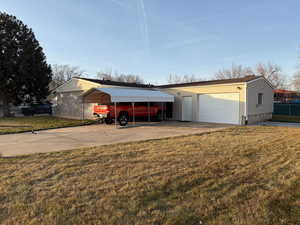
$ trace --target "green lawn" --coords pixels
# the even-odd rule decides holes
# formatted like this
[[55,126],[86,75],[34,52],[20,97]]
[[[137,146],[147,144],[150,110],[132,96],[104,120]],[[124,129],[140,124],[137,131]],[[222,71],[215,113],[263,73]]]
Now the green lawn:
[[272,120],[272,121],[279,122],[287,122],[300,123],[300,116],[296,116],[280,115],[273,115]]
[[197,225],[201,224],[218,225],[300,225],[300,130],[295,128],[263,127],[237,127],[206,134],[97,147],[55,153],[39,154],[10,158],[0,158],[0,224],[7,225],[98,225],[135,225]]
[[0,135],[2,134],[17,133],[27,131],[31,131],[32,129],[37,130],[56,128],[77,126],[86,125],[94,123],[94,121],[88,120],[76,120],[59,118],[48,116],[37,116],[33,117],[28,117],[6,118],[0,118]]

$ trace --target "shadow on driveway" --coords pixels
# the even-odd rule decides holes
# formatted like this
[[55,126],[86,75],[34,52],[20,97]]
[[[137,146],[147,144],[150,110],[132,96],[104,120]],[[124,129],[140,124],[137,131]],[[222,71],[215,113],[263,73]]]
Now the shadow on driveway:
[[87,147],[112,144],[163,138],[208,132],[214,131],[233,126],[231,125],[203,123],[186,122],[164,121],[165,122],[138,123],[134,126],[130,125],[130,129],[118,129],[113,125],[93,125],[77,127],[56,129],[41,131],[34,135],[31,133],[27,133],[4,135],[0,135],[0,153],[3,156],[14,156],[26,154],[52,152]]

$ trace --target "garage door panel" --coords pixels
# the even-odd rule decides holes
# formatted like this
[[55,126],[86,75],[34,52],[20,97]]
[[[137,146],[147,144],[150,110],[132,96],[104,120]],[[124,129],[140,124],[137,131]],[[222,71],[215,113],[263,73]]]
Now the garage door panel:
[[239,93],[222,93],[218,94],[201,94],[198,98],[199,114],[198,118],[200,122],[209,122],[220,123],[239,124]]

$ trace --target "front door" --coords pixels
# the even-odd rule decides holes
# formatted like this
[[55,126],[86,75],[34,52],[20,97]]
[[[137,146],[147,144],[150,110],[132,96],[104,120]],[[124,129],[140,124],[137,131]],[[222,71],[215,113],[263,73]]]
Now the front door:
[[182,102],[182,121],[192,121],[192,96],[184,96]]

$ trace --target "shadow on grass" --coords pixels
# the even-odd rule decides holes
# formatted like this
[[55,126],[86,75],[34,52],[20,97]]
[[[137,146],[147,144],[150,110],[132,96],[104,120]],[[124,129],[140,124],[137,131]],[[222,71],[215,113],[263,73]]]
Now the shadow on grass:
[[293,183],[287,188],[276,196],[269,202],[268,207],[272,224],[280,224],[293,225],[300,224],[300,182],[298,179],[297,181]]
[[296,116],[280,115],[273,115],[272,119],[269,121],[276,122],[280,122],[295,123],[300,123],[300,116]]

